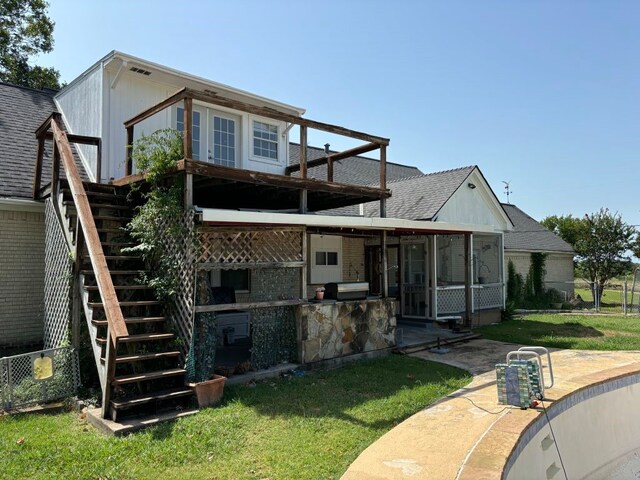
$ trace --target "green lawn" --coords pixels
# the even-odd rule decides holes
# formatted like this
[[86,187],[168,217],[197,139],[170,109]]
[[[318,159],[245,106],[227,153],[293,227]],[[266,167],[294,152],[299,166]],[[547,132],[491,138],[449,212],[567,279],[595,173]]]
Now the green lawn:
[[361,362],[336,370],[311,374],[298,378],[282,379],[261,383],[254,387],[234,387],[226,389],[223,404],[218,408],[202,410],[199,414],[119,439],[102,436],[75,412],[48,416],[32,414],[0,417],[0,478],[59,479],[272,479],[337,479],[362,450],[398,423],[443,396],[465,385],[471,379],[466,373],[454,368],[409,357],[390,356],[381,359]]
[[[622,288],[617,289],[604,289],[601,301],[601,310],[614,313],[622,313],[622,301],[623,295]],[[593,296],[591,290],[588,288],[575,288],[575,294],[580,296],[586,302],[593,302]],[[639,286],[636,286],[636,291],[633,297],[633,302],[634,306],[633,311],[637,314],[637,306],[640,299],[640,295],[637,290]],[[627,305],[630,306],[632,300],[631,291],[631,285],[629,283],[627,295]]]
[[474,331],[482,334],[485,338],[513,343],[561,348],[599,350],[640,350],[640,319],[636,316],[615,316],[544,314],[531,314],[502,322],[497,325],[491,325],[479,328]]

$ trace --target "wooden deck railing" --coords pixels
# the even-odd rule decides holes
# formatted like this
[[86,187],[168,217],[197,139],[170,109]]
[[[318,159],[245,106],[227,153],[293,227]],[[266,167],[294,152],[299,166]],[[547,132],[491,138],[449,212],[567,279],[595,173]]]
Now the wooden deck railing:
[[[98,144],[100,139],[67,135],[62,127],[60,114],[54,112],[37,131],[38,139],[38,155],[34,180],[34,197],[39,193],[45,139],[50,137],[53,141],[53,162],[51,184],[52,197],[57,193],[61,165],[64,169],[77,213],[77,217],[79,224],[78,233],[82,233],[96,280],[108,324],[109,339],[106,362],[107,376],[107,384],[103,386],[103,400],[108,404],[110,384],[115,368],[115,350],[120,339],[128,336],[128,330],[123,316],[105,257],[94,219],[83,183],[79,173],[69,141],[71,137],[75,140],[92,144]],[[76,257],[76,263],[81,260]],[[80,241],[78,235],[76,242]]]
[[[133,172],[132,149],[135,125],[166,109],[179,102],[183,102],[184,110],[184,157],[192,160],[192,144],[191,131],[193,104],[194,100],[243,112],[258,115],[288,123],[287,132],[292,125],[298,125],[300,129],[300,159],[299,164],[287,166],[285,171],[289,175],[298,170],[302,179],[308,179],[308,169],[312,167],[327,164],[327,181],[333,182],[333,170],[334,162],[379,149],[380,153],[380,171],[379,186],[380,190],[386,190],[386,148],[389,144],[389,139],[380,137],[334,125],[312,120],[266,107],[259,106],[220,96],[212,92],[195,90],[190,88],[182,88],[164,100],[150,107],[124,123],[127,133],[127,145],[125,167],[125,175],[130,176]],[[344,151],[328,154],[322,158],[307,161],[307,133],[309,128],[364,141],[369,143]],[[302,189],[301,194],[301,213],[306,213],[306,190]],[[380,211],[381,217],[386,217],[386,198],[380,198]],[[189,178],[187,173],[187,183]]]

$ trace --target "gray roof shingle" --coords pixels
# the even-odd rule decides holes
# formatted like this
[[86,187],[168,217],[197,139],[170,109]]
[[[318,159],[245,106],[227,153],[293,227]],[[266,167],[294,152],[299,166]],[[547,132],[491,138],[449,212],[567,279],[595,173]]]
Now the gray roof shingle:
[[[474,170],[476,166],[468,166],[460,168],[427,174],[392,181],[387,184],[393,194],[387,201],[387,216],[393,218],[416,220],[431,220],[459,187]],[[370,203],[365,205],[364,216],[374,217],[379,215],[377,203]]]
[[[41,91],[0,82],[0,197],[25,198],[32,198],[32,188],[34,175],[37,143],[35,131],[47,118],[51,113],[57,110],[53,100],[54,91]],[[45,152],[43,167],[42,186],[46,185],[50,181],[51,163],[51,156],[49,152]],[[81,162],[76,155],[76,163],[84,180],[88,178]]]
[[547,252],[553,252],[574,253],[572,246],[514,205],[502,203],[502,206],[514,225],[513,230],[504,233],[504,244],[505,250],[517,250]]
[[[334,179],[336,182],[359,185],[375,185],[379,184],[380,177],[379,168],[379,160],[362,156],[354,156],[334,163]],[[387,162],[387,181],[390,181],[422,174],[422,172],[416,167]],[[308,177],[315,178],[321,180],[327,180],[327,164],[308,169]],[[289,161],[290,165],[295,165],[299,164],[300,154],[300,145],[295,143],[290,143],[289,149],[290,157]],[[307,160],[312,160],[325,157],[324,149],[310,146],[307,149]],[[337,152],[331,151],[331,153],[339,153]]]

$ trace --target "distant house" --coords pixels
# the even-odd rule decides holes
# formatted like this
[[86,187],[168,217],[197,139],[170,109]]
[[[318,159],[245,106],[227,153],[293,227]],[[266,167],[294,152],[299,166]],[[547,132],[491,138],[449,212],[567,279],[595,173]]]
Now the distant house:
[[545,284],[547,288],[552,288],[564,293],[569,298],[574,297],[574,257],[575,253],[572,246],[514,205],[510,204],[501,204],[514,225],[513,230],[504,233],[505,264],[512,261],[518,273],[525,278],[530,268],[531,253],[538,252],[547,254],[545,266],[546,270]]

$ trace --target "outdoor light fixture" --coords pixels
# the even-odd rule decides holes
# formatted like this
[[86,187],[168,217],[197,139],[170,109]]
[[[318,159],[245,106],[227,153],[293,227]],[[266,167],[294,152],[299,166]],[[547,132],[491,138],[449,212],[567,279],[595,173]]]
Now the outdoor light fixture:
[[469,182],[468,185],[469,188],[471,189],[475,189],[476,187],[477,186],[473,183]]

